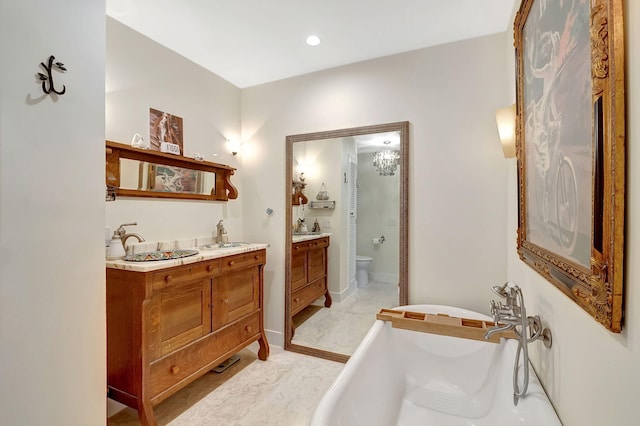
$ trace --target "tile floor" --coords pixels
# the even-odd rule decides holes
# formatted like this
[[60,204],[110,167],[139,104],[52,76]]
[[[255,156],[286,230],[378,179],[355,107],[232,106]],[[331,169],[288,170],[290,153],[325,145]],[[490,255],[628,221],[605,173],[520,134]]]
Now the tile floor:
[[[241,360],[221,374],[210,372],[156,406],[154,411],[159,425],[184,426],[300,426],[307,425],[319,401],[345,364],[285,351],[281,347],[272,346],[268,360],[263,362],[257,359],[257,344],[253,344],[240,352]],[[140,425],[135,410],[126,408],[108,418],[108,426],[129,426]]]
[[330,308],[323,308],[324,298],[320,299],[320,306],[312,305],[295,317],[296,328],[293,343],[304,346],[312,347],[347,355],[351,355],[367,333],[376,319],[376,314],[383,308],[390,308],[398,306],[398,286],[394,284],[370,281],[368,285],[357,289],[355,293],[341,303],[334,302]]

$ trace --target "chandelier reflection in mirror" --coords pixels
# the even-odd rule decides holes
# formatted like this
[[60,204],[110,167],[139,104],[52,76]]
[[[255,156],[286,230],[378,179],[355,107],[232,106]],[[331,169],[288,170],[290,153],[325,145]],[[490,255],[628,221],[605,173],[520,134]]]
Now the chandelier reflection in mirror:
[[[398,162],[400,155],[398,151],[388,150],[384,150],[373,154],[373,165],[379,173],[380,176],[393,176],[398,166]],[[384,143],[388,144],[391,142],[386,140]]]

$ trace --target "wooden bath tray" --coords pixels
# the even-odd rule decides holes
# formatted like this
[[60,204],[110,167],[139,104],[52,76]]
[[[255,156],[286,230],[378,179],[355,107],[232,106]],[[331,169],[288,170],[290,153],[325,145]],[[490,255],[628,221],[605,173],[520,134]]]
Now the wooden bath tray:
[[496,325],[493,321],[488,321],[464,318],[454,317],[444,314],[432,314],[386,309],[381,309],[376,316],[378,320],[391,321],[392,327],[402,329],[424,332],[441,335],[451,336],[495,343],[500,343],[500,337],[507,338],[517,339],[517,336],[513,330],[497,332],[491,335],[489,339],[484,338],[487,331]]

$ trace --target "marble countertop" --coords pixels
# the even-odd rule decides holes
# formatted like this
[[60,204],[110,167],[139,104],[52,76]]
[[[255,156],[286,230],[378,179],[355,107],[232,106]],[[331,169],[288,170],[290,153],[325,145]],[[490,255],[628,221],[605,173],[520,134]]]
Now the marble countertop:
[[237,247],[208,249],[203,249],[197,248],[198,254],[192,256],[176,259],[156,261],[139,262],[119,260],[106,260],[105,264],[107,268],[126,270],[140,272],[147,272],[152,271],[209,260],[263,249],[268,248],[270,244],[262,243],[249,243]]
[[321,238],[326,237],[328,237],[332,235],[331,233],[323,233],[319,234],[297,235],[292,235],[292,242],[294,243]]

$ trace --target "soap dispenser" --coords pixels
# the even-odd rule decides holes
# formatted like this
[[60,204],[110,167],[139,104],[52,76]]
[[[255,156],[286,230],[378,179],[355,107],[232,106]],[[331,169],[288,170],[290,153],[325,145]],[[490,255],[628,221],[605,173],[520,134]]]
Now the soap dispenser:
[[122,242],[121,238],[120,238],[115,231],[114,234],[109,245],[107,252],[107,260],[117,260],[122,259],[125,255],[125,251]]

